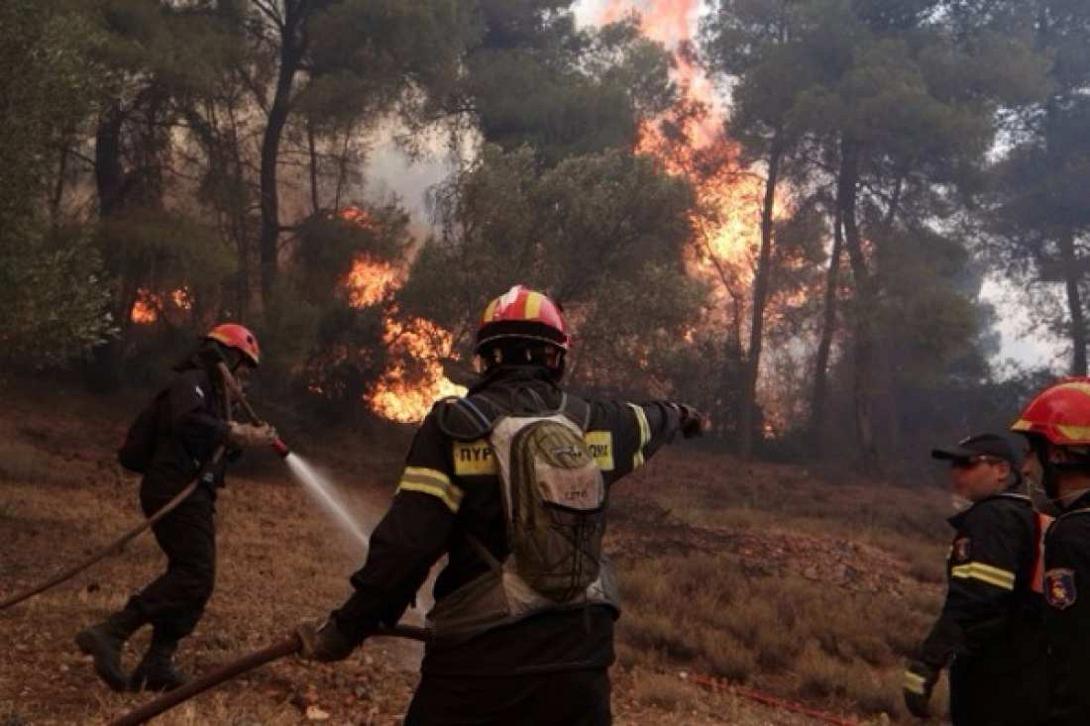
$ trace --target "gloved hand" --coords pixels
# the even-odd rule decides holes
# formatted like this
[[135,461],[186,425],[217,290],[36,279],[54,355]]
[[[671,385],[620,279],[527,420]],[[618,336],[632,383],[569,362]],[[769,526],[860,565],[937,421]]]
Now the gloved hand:
[[259,448],[273,445],[277,438],[277,433],[275,429],[267,424],[261,424],[257,425],[240,423],[232,421],[228,425],[229,429],[228,434],[229,443],[241,448]]
[[917,661],[908,663],[904,676],[903,694],[906,707],[916,718],[925,719],[931,717],[929,704],[933,690],[939,676],[939,671],[924,663]]
[[310,622],[299,625],[296,631],[301,641],[300,658],[320,662],[331,662],[343,660],[349,656],[358,644],[350,639],[338,629],[336,622],[331,618],[322,623]]
[[684,404],[674,404],[677,406],[679,413],[680,430],[684,438],[689,439],[702,436],[706,423],[706,416],[694,408]]

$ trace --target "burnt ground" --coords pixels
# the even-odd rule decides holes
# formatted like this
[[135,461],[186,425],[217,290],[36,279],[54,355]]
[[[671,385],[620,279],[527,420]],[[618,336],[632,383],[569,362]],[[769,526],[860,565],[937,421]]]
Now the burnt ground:
[[[113,464],[113,452],[139,399],[96,399],[74,391],[25,387],[7,391],[0,427],[0,597],[24,589],[91,552],[141,520],[136,500],[137,481]],[[274,456],[258,456],[238,472],[218,501],[219,559],[217,591],[197,632],[182,647],[180,665],[195,675],[273,642],[303,620],[321,617],[347,595],[347,576],[361,563],[362,553],[323,516]],[[717,482],[728,468],[739,483],[755,478],[721,456],[688,454],[662,457],[634,479],[619,497],[608,548],[630,564],[651,555],[729,552],[753,571],[772,576],[782,573],[862,591],[896,592],[920,587],[903,557],[862,535],[824,532],[805,519],[783,529],[770,526],[758,508],[732,498],[746,496],[744,483],[733,487],[723,506],[741,513],[738,520],[706,518],[707,502],[677,500],[675,477],[685,480],[693,498],[709,495],[691,477]],[[75,579],[0,614],[4,654],[0,661],[0,725],[102,723],[147,700],[147,696],[111,693],[94,678],[88,661],[71,643],[75,631],[107,614],[160,571],[164,560],[149,535]],[[155,722],[166,724],[398,723],[410,698],[420,654],[418,645],[376,638],[341,665],[312,665],[288,657],[189,702]],[[790,724],[822,723],[725,692],[713,693],[694,684],[685,663],[663,662],[651,665],[623,661],[614,670],[614,708],[617,724],[685,723]],[[373,522],[388,500],[409,433],[403,431],[366,441],[343,434],[303,437],[299,449],[313,461],[322,463],[351,498],[357,516]],[[766,479],[800,478],[797,470],[769,467],[758,472]],[[127,663],[133,664],[148,636],[145,629],[130,646]]]

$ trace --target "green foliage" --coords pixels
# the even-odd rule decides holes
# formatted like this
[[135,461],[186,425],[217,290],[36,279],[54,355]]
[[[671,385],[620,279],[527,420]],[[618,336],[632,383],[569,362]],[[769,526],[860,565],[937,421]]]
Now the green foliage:
[[86,352],[92,346],[100,343],[116,328],[107,310],[109,292],[101,277],[102,266],[97,251],[79,230],[59,232],[47,239],[29,236],[23,238],[25,248],[0,256],[0,348],[0,364],[9,363],[57,365]]
[[118,316],[127,316],[138,288],[166,297],[175,290],[185,289],[189,297],[199,306],[213,313],[222,306],[221,294],[224,286],[237,271],[237,260],[231,249],[213,229],[198,221],[177,213],[144,209],[135,209],[104,220],[98,229],[97,240],[104,262],[114,281]]
[[259,331],[269,356],[265,371],[281,392],[310,400],[327,416],[356,416],[362,409],[361,398],[386,367],[385,324],[392,300],[392,286],[368,301],[353,300],[345,280],[355,261],[363,260],[372,265],[388,265],[392,275],[397,274],[412,241],[408,233],[408,215],[395,205],[359,207],[359,216],[351,220],[322,213],[305,221],[298,230],[292,266],[282,279]]
[[0,323],[4,362],[16,361],[54,364],[81,353],[109,333],[112,325],[105,311],[106,298],[99,260],[82,233],[49,232],[45,213],[45,194],[61,144],[93,106],[97,68],[88,57],[98,38],[77,4],[60,0],[15,0],[0,5],[0,60],[5,70],[0,80],[0,103],[6,110],[0,119],[0,252]]
[[598,29],[577,29],[570,12],[549,13],[550,5],[567,7],[570,3],[527,3],[500,8],[498,3],[486,3],[482,6],[485,30],[481,45],[468,56],[465,89],[485,140],[512,151],[524,145],[532,146],[546,164],[552,165],[569,156],[577,156],[613,148],[632,148],[641,122],[661,114],[677,101],[677,90],[669,75],[671,60],[662,47],[642,36],[633,18]]
[[414,265],[408,283],[398,299],[408,311],[436,321],[466,341],[476,313],[489,299],[518,281],[549,292],[562,302],[578,325],[576,336],[580,341],[576,377],[584,382],[603,386],[621,383],[605,373],[623,365],[638,365],[646,382],[661,373],[662,353],[680,344],[678,332],[702,297],[702,290],[683,271],[682,250],[690,237],[691,191],[683,181],[666,175],[652,160],[618,151],[567,158],[555,167],[539,173],[528,147],[507,154],[495,147],[485,147],[477,162],[438,191],[435,203],[446,233],[425,245]]
[[433,108],[443,103],[453,91],[459,76],[461,58],[467,45],[471,45],[479,32],[471,3],[456,0],[428,1],[382,0],[337,0],[315,13],[306,33],[312,40],[308,47],[307,69],[308,80],[296,98],[302,113],[324,124],[343,124],[354,119],[373,117],[399,104],[407,111],[421,105]]

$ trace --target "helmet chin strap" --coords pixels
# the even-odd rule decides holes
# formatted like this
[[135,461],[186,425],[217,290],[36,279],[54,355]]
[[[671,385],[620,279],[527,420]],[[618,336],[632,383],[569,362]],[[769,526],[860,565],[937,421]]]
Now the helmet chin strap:
[[1085,494],[1090,491],[1090,487],[1083,487],[1060,495],[1058,491],[1059,475],[1065,472],[1087,471],[1088,467],[1085,462],[1053,462],[1042,457],[1042,483],[1046,498],[1062,510],[1066,510],[1071,504]]

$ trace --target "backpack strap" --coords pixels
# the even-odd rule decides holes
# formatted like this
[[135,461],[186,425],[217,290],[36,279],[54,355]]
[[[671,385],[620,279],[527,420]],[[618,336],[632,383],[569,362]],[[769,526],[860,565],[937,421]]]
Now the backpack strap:
[[592,410],[590,404],[580,398],[563,393],[559,412],[578,426],[581,432],[586,433],[590,427],[590,421]]
[[489,412],[469,398],[450,397],[439,402],[434,409],[438,426],[445,435],[457,441],[473,441],[486,437],[491,433],[497,417]]

